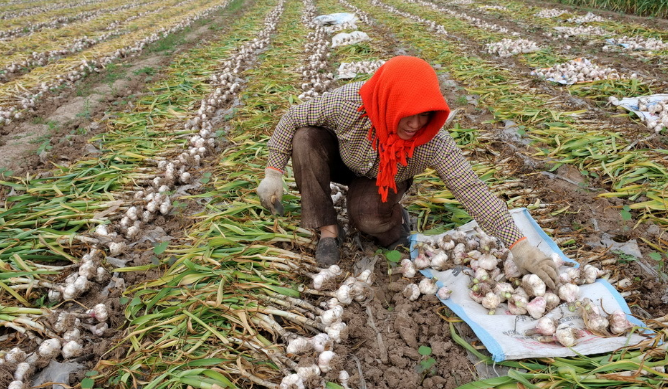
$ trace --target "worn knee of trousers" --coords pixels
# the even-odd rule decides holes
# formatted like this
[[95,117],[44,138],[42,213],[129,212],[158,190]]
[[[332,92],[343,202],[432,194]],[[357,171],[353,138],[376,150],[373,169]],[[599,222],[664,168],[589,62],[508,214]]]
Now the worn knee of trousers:
[[389,231],[393,229],[397,223],[394,219],[392,210],[388,210],[387,212],[371,215],[362,213],[354,222],[354,223],[359,230],[370,235],[378,235]]

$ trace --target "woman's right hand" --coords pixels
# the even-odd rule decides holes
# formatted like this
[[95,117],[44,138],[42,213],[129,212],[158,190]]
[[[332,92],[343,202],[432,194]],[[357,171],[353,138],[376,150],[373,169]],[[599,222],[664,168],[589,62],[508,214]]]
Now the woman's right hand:
[[283,173],[280,171],[269,167],[265,169],[265,177],[258,186],[257,190],[262,206],[270,210],[274,214],[283,215],[283,206],[281,201],[283,193]]

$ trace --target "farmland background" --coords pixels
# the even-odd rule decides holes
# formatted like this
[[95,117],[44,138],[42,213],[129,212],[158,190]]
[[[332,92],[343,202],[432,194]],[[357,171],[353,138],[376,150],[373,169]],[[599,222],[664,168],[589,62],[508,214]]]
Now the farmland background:
[[[512,208],[525,207],[570,259],[604,269],[610,282],[625,298],[634,314],[656,332],[640,348],[599,356],[512,362],[485,368],[491,361],[471,330],[431,295],[410,302],[401,292],[410,281],[396,271],[396,265],[371,240],[347,226],[345,206],[339,202],[340,219],[348,231],[341,264],[344,275],[358,274],[362,263],[373,267],[372,299],[345,307],[341,342],[335,343],[333,367],[307,387],[338,387],[340,370],[349,372],[349,387],[455,388],[501,374],[485,386],[550,383],[559,388],[594,379],[590,385],[660,387],[665,379],[665,342],[668,305],[666,266],[666,132],[611,103],[617,99],[667,93],[668,23],[661,2],[635,2],[639,16],[544,1],[392,0],[317,0],[69,1],[0,1],[0,324],[0,387],[23,388],[56,381],[83,388],[155,388],[278,387],[282,379],[315,360],[285,351],[294,336],[310,337],[326,329],[320,318],[331,293],[313,289],[315,233],[299,227],[300,202],[290,167],[285,175],[285,217],[274,216],[262,208],[255,193],[266,163],[268,138],[287,108],[346,83],[367,80],[379,62],[397,55],[414,55],[425,59],[437,70],[448,104],[460,110],[449,130],[480,177]],[[470,220],[468,214],[431,170],[419,176],[404,200],[417,232],[442,233]],[[584,57],[603,69],[615,70],[617,76],[565,85],[535,76],[535,71]],[[328,32],[313,21],[316,16],[341,12],[356,13],[356,25]],[[364,31],[370,40],[332,47],[332,39],[338,32]],[[38,350],[48,338],[70,346],[50,356]],[[338,78],[343,63],[364,63],[353,78]],[[535,43],[536,51],[513,53],[520,38]],[[653,45],[629,50],[622,43],[632,41]]]

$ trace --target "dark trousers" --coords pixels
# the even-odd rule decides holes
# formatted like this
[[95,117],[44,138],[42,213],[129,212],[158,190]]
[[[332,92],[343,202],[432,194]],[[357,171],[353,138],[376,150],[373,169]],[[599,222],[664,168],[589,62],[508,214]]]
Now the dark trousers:
[[313,229],[337,223],[337,217],[331,197],[330,181],[348,186],[347,203],[349,220],[352,226],[375,238],[379,245],[387,246],[398,240],[402,234],[402,208],[399,202],[410,185],[411,180],[397,183],[397,194],[390,189],[387,202],[382,202],[375,179],[357,176],[343,162],[340,156],[337,137],[331,130],[318,127],[302,127],[296,131],[293,140],[292,163],[297,185],[301,194],[302,214],[302,227]]

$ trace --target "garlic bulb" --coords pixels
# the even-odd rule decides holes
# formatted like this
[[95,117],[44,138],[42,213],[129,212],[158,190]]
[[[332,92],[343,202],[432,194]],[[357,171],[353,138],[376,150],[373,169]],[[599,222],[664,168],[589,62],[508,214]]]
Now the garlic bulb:
[[615,335],[617,335],[625,333],[632,328],[633,328],[633,324],[628,321],[624,312],[620,310],[615,310],[608,318],[610,325],[610,332]]
[[296,374],[291,374],[289,375],[284,377],[281,382],[278,388],[281,389],[305,389],[305,386],[303,380]]
[[579,298],[580,290],[578,286],[574,284],[568,283],[569,284],[564,284],[560,286],[558,292],[558,296],[563,300],[569,303],[573,303]]
[[449,299],[451,296],[452,292],[453,291],[444,286],[440,288],[439,288],[436,294],[439,299],[444,300]]
[[60,354],[61,344],[58,339],[47,339],[42,342],[39,347],[38,351],[39,355],[43,357],[48,359],[52,359],[56,357]]
[[333,359],[336,355],[333,351],[324,351],[319,355],[318,360],[318,366],[322,372],[326,373],[330,371],[332,369],[331,364],[331,363]]
[[94,318],[99,322],[106,322],[109,316],[108,314],[108,310],[105,304],[101,303],[96,305],[86,313],[90,315],[90,316]]
[[551,292],[546,292],[544,296],[543,297],[545,298],[546,302],[546,312],[547,312],[551,311],[559,305],[561,301],[559,297],[555,294]]
[[416,272],[416,268],[413,262],[409,259],[403,259],[401,263],[401,273],[402,273],[404,277],[411,278],[415,276]]
[[339,343],[346,338],[347,332],[346,324],[342,322],[336,322],[327,327],[326,326],[326,331],[329,336],[334,342]]
[[286,351],[287,354],[300,354],[308,352],[312,350],[313,346],[309,340],[303,337],[298,337],[291,340],[288,344]]
[[22,381],[14,380],[16,381],[12,381],[7,388],[8,389],[25,389],[26,387],[26,386]]
[[319,333],[312,338],[311,341],[313,348],[317,353],[322,353],[323,351],[332,350],[333,348],[333,342],[329,335],[325,333]]
[[403,296],[409,300],[409,301],[413,301],[417,300],[420,295],[420,290],[417,284],[408,284],[403,290]]
[[17,364],[22,362],[26,360],[27,355],[24,351],[17,347],[13,347],[10,351],[6,353],[4,357],[6,361],[10,363]]
[[322,323],[326,325],[329,325],[335,322],[340,321],[343,313],[343,307],[339,306],[336,306],[322,313],[321,318]]
[[418,286],[419,292],[424,295],[433,295],[437,292],[438,288],[436,285],[437,280],[435,279],[425,278],[420,281],[420,282]]
[[353,298],[351,294],[351,290],[350,286],[344,284],[340,286],[338,290],[336,292],[336,297],[341,304],[346,305],[351,304]]
[[544,316],[538,320],[535,327],[527,332],[526,335],[532,335],[536,334],[546,336],[551,336],[555,333],[557,325],[556,321],[550,317]]
[[530,316],[534,318],[534,319],[538,319],[542,317],[545,313],[546,309],[546,301],[544,297],[540,296],[533,299],[527,304],[526,309]]
[[528,274],[523,276],[522,281],[522,288],[527,292],[530,297],[534,296],[539,297],[544,295],[546,291],[546,285],[537,275],[533,274]]
[[565,324],[560,324],[555,331],[554,337],[557,342],[566,347],[571,347],[575,345],[577,341],[577,331],[573,328]]
[[62,354],[65,359],[68,359],[79,356],[83,350],[83,348],[81,344],[74,340],[70,341],[69,341],[63,346],[62,350]]
[[430,266],[434,269],[438,271],[444,270],[445,269],[447,265],[448,257],[444,252],[440,252],[430,259]]
[[299,365],[296,369],[297,373],[296,373],[303,381],[307,381],[308,380],[312,377],[321,375],[320,374],[320,369],[317,365],[313,364],[315,365],[304,366],[300,367]]
[[31,374],[34,369],[32,365],[26,362],[20,362],[16,367],[16,369],[14,373],[14,379],[17,381],[25,381]]
[[501,298],[499,296],[492,292],[488,292],[482,300],[481,304],[486,308],[489,310],[489,314],[494,314],[496,309],[500,303],[501,302]]

